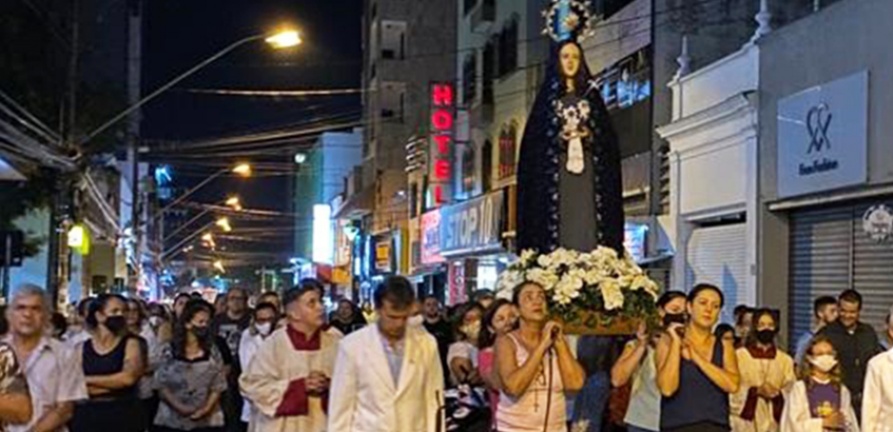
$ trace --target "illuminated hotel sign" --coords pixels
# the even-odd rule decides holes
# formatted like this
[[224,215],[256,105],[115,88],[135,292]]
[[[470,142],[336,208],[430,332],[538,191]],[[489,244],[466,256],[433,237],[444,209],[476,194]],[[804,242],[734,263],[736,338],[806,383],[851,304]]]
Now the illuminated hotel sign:
[[452,171],[452,157],[454,144],[455,96],[453,85],[449,83],[432,83],[430,92],[431,96],[430,130],[431,138],[429,156],[429,175],[430,189],[434,207],[438,207],[450,201],[452,197],[451,193]]

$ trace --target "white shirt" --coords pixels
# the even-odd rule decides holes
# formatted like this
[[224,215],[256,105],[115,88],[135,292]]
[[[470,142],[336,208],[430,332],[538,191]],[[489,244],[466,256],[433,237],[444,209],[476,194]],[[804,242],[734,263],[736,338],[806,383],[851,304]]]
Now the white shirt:
[[452,361],[457,358],[465,358],[470,360],[475,370],[478,366],[478,348],[469,342],[467,341],[458,341],[449,346],[447,357],[447,365],[450,370],[450,375],[451,381],[455,384],[459,384],[457,377],[452,373]]
[[[252,326],[243,331],[241,336],[238,355],[240,363],[244,370],[248,370],[249,364],[254,357],[259,347],[264,340],[264,338],[259,332],[253,335],[251,333]],[[246,423],[250,423],[253,407],[251,402],[245,398],[242,409],[241,420]]]
[[[27,359],[21,359],[26,377],[32,401],[33,413],[30,423],[23,425],[7,425],[7,431],[12,432],[29,432],[44,415],[48,411],[47,407],[66,402],[74,402],[88,399],[88,395],[80,357],[74,349],[59,341],[50,338],[44,337]],[[64,426],[59,431],[64,432],[69,430]],[[12,346],[12,340],[8,337],[6,341]]]
[[862,432],[893,432],[893,350],[889,350],[872,358],[868,364],[863,392],[862,409]]

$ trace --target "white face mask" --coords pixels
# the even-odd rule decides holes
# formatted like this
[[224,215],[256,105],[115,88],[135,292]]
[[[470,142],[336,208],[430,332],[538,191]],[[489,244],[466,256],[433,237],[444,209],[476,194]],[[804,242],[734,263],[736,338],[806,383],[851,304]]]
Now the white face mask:
[[821,371],[826,373],[831,371],[838,363],[837,359],[833,355],[829,354],[825,354],[809,358],[809,362],[814,366]]
[[481,321],[475,321],[465,325],[461,329],[462,333],[464,333],[468,339],[475,340],[478,338],[481,330]]
[[158,327],[161,323],[161,317],[157,316],[151,316],[149,319],[149,324],[153,327]]
[[267,323],[257,324],[255,326],[256,330],[263,336],[265,336],[269,335],[272,329],[272,324],[268,322]]
[[420,314],[421,315],[416,315],[409,318],[408,321],[408,326],[416,326],[418,327],[423,325],[424,321],[424,317]]

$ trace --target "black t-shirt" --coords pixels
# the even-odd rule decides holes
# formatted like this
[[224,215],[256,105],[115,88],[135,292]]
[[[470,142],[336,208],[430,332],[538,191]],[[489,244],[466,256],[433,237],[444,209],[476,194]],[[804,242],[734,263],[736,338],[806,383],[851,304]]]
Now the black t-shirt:
[[439,352],[445,377],[449,375],[449,369],[447,363],[447,356],[450,344],[453,342],[452,328],[445,319],[441,319],[434,323],[431,323],[426,320],[423,324],[424,328],[434,337],[437,342]]
[[354,331],[358,330],[367,325],[365,318],[363,318],[362,314],[356,313],[349,322],[344,322],[340,320],[335,318],[334,316],[330,319],[329,324],[333,327],[337,328],[343,335],[347,335]]
[[238,353],[240,340],[242,333],[251,324],[251,311],[247,311],[241,318],[233,319],[226,314],[222,314],[215,317],[213,324],[213,330],[214,334],[223,339],[234,361],[230,362],[235,366],[236,372],[240,371],[240,366],[237,357],[232,356],[232,353]]

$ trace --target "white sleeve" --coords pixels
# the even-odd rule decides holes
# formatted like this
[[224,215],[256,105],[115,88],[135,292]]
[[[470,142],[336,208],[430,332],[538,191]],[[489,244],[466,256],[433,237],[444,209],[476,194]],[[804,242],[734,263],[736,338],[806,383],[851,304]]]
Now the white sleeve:
[[353,359],[348,351],[349,345],[342,342],[339,346],[330,388],[330,393],[328,409],[328,423],[327,432],[348,432],[352,430],[357,400],[357,371]]
[[879,421],[883,401],[882,386],[882,374],[879,368],[880,363],[876,361],[869,361],[863,389],[862,410],[862,430],[867,431],[881,430],[882,426]]
[[425,401],[426,416],[426,428],[427,432],[438,432],[446,429],[445,416],[445,410],[440,409],[444,406],[444,389],[443,372],[438,352],[437,344],[433,337],[425,335],[425,341],[429,346],[426,373]]
[[801,381],[796,382],[787,396],[781,419],[780,432],[823,432],[823,423],[821,419],[813,419],[809,411],[809,403],[807,398],[805,384]]
[[850,394],[845,386],[841,386],[841,409],[846,420],[845,432],[860,432],[859,422],[854,409],[853,408]]

